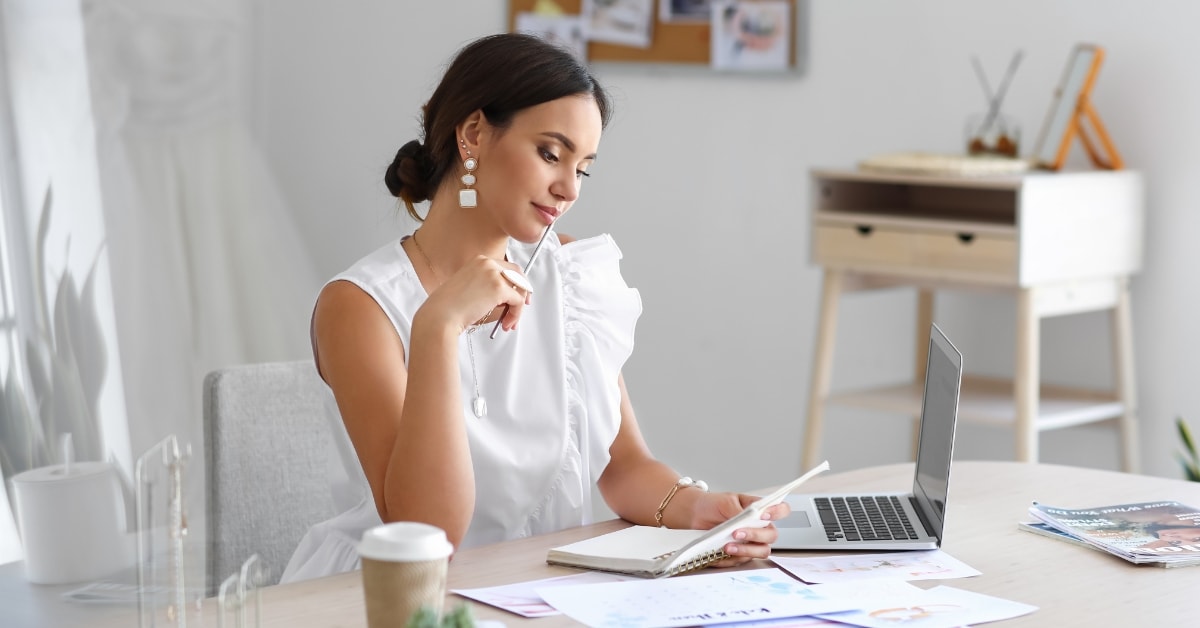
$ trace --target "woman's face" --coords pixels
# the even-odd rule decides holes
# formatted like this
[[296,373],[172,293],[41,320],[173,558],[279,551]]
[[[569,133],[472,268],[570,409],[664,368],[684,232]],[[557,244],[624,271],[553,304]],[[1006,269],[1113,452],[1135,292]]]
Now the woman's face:
[[547,225],[567,211],[578,197],[582,182],[595,157],[602,130],[601,116],[594,100],[588,94],[565,97],[526,109],[515,115],[510,126],[502,130],[489,127],[481,141],[478,166],[476,173],[480,208],[487,208],[499,226],[512,237],[523,242],[537,242]]
[[1195,544],[1200,543],[1200,527],[1180,527],[1176,528],[1165,528],[1157,531],[1157,535],[1160,540],[1166,541],[1175,544]]

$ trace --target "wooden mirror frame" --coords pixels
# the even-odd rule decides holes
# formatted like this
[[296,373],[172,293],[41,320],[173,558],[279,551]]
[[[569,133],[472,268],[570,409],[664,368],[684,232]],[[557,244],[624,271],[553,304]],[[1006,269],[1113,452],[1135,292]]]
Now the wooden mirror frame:
[[[1098,168],[1115,170],[1123,168],[1123,163],[1104,126],[1091,102],[1090,95],[1104,57],[1104,51],[1101,47],[1090,44],[1078,44],[1072,51],[1038,139],[1033,157],[1035,164],[1039,167],[1052,170],[1060,170],[1064,165],[1074,138],[1079,137],[1092,163]],[[1089,136],[1084,120],[1089,123],[1098,139],[1094,140]]]

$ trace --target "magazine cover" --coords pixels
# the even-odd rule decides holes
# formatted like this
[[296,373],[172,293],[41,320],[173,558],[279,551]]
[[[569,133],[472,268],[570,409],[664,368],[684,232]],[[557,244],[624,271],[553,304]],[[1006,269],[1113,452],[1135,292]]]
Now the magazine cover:
[[[1104,548],[1079,538],[1040,521],[1031,522],[1017,522],[1018,530],[1062,541],[1069,544],[1088,549],[1092,551],[1113,555]],[[1192,558],[1169,560],[1154,559],[1143,562],[1137,562],[1136,565],[1143,567],[1170,568],[1196,566],[1200,564],[1200,555]],[[1127,557],[1117,556],[1123,558]]]
[[1036,519],[1134,562],[1200,560],[1200,510],[1174,501],[1163,501],[1109,506],[1086,509],[1064,509],[1034,502],[1029,511]]

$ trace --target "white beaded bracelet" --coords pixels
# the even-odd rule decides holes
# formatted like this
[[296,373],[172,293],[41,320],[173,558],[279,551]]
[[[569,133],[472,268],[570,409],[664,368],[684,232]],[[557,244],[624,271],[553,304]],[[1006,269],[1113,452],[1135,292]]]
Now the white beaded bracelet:
[[689,477],[682,477],[675,483],[660,504],[655,514],[655,520],[659,527],[664,527],[663,520],[663,514],[666,507],[678,491],[683,488],[696,488],[707,493],[708,489],[707,483],[701,480],[694,480]]

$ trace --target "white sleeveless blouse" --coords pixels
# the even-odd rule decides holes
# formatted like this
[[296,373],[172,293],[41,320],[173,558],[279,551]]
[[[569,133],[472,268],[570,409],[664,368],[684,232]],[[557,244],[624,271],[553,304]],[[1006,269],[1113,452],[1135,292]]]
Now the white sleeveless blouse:
[[[590,522],[592,488],[610,460],[609,449],[620,427],[619,372],[633,349],[635,323],[641,312],[640,293],[627,286],[619,271],[620,250],[608,234],[560,245],[556,237],[548,237],[534,267],[527,272],[535,292],[515,332],[500,332],[490,340],[491,323],[473,335],[477,379],[489,411],[482,420],[471,412],[474,384],[465,335],[458,340],[462,400],[476,487],[475,510],[461,549],[554,531]],[[358,569],[357,543],[366,529],[381,524],[369,486],[329,389],[325,386],[327,413],[337,452],[331,456],[331,489],[338,516],[314,526],[302,539],[280,581],[284,583]],[[362,259],[331,281],[351,281],[371,296],[388,316],[407,351],[414,314],[427,296],[399,239]],[[507,259],[523,268],[535,247],[510,240]]]

